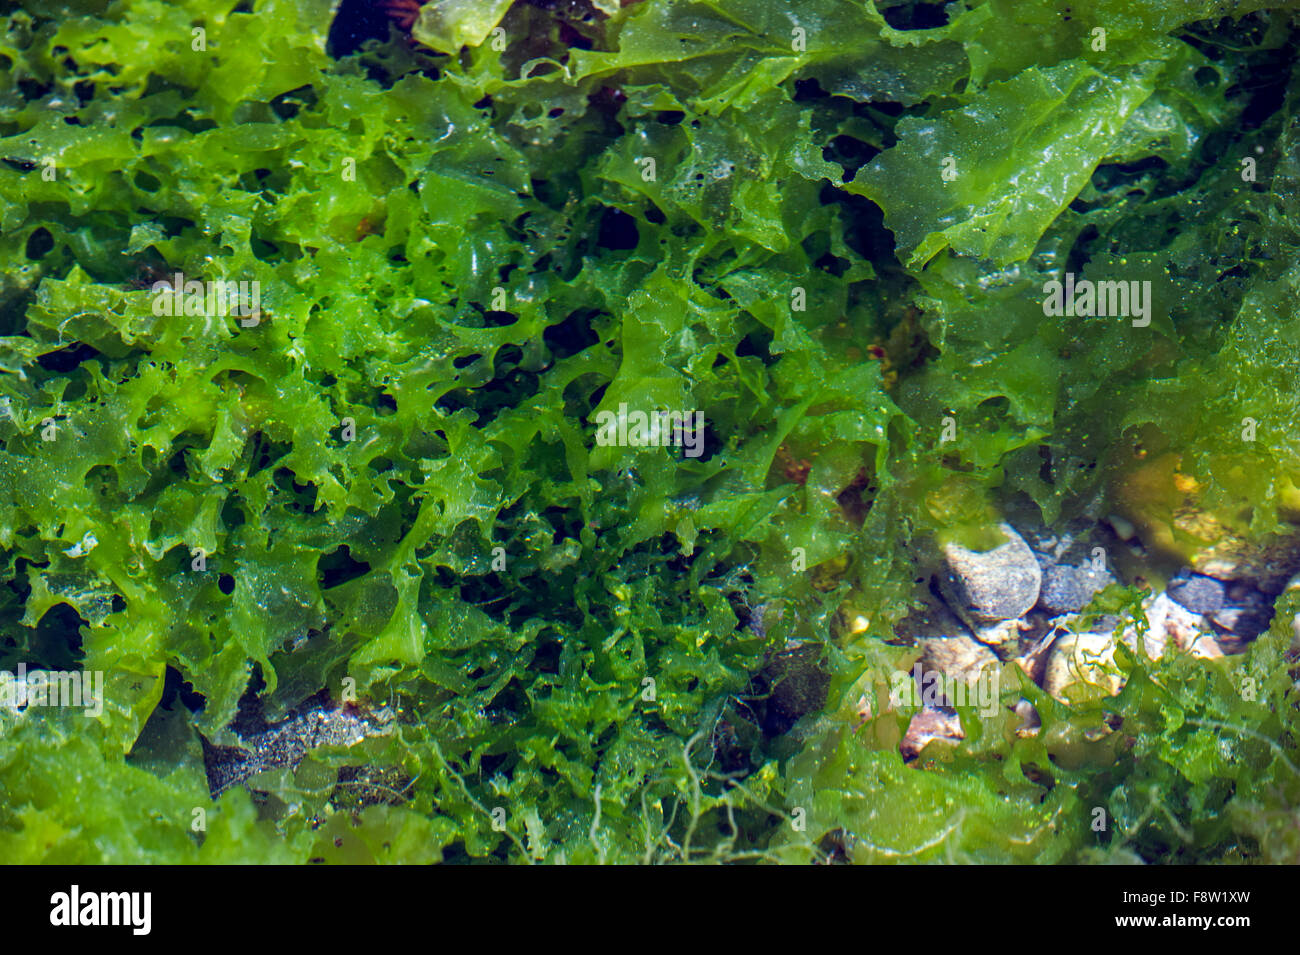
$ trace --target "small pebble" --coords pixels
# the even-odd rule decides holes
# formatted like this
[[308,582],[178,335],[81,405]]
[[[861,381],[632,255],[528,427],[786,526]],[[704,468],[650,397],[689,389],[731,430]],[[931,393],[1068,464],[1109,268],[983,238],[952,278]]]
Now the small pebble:
[[1023,632],[1020,620],[1007,620],[992,624],[976,623],[974,630],[975,639],[987,646],[1000,649],[1006,646],[1014,646],[1020,639]]
[[[1157,660],[1163,657],[1167,646],[1171,643],[1177,648],[1189,652],[1192,656],[1203,659],[1216,659],[1224,655],[1212,633],[1212,629],[1204,616],[1191,611],[1171,599],[1167,593],[1161,593],[1144,600],[1144,609],[1149,627],[1140,650],[1149,658]],[[1122,636],[1124,643],[1132,649],[1138,650],[1138,642],[1135,630],[1129,627]]]
[[964,732],[956,712],[948,708],[924,707],[915,713],[900,744],[900,751],[905,761],[916,759],[929,743],[937,739],[956,741],[964,738]]
[[1036,709],[1030,701],[1022,698],[1014,705],[1014,711],[1021,719],[1021,724],[1016,730],[1017,735],[1023,737],[1036,735],[1041,728],[1041,719]]
[[1052,645],[1044,679],[1044,690],[1060,701],[1081,695],[1077,687],[1084,685],[1099,687],[1106,695],[1117,695],[1123,687],[1123,676],[1114,666],[1115,642],[1110,633],[1064,633]]

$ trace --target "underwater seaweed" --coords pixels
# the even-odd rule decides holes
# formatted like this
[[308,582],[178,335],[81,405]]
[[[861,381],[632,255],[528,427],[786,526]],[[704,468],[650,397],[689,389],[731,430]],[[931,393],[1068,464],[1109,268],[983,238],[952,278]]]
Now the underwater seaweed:
[[[1180,569],[1294,538],[1299,520],[1300,85],[1293,0],[1074,0],[1069,9],[1007,0],[702,0],[334,3],[329,0],[20,0],[5,5],[0,64],[0,669],[104,674],[103,715],[66,707],[0,706],[0,862],[1296,862],[1295,592],[1271,586],[1269,628],[1212,659],[1114,650],[1122,690],[1058,699],[1004,657],[994,713],[954,706],[963,735],[899,753],[916,705],[889,705],[877,690],[922,652],[898,627],[926,601],[937,554],[957,540],[983,553],[997,524],[1114,526],[1118,584],[1090,596],[1084,613],[1129,621],[1146,640],[1142,602]],[[389,732],[299,738],[304,703],[323,693],[340,706],[383,707]],[[217,787],[209,776],[214,751],[241,752],[270,732],[290,752]],[[1120,314],[1045,302],[1077,281],[1139,289]],[[1024,732],[1022,697],[1040,722]]]

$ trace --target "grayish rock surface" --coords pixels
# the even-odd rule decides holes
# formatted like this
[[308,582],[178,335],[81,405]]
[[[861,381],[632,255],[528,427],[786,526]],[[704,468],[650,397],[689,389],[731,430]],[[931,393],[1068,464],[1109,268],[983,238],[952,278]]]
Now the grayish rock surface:
[[973,551],[954,543],[944,545],[943,552],[946,572],[941,577],[942,590],[955,610],[973,627],[1018,619],[1031,609],[1038,599],[1042,575],[1038,560],[1023,538],[1009,524],[999,524],[1007,542],[986,552]]
[[1055,616],[1078,612],[1088,604],[1096,593],[1108,586],[1117,582],[1113,574],[1104,569],[1097,569],[1091,560],[1085,560],[1076,565],[1054,565],[1044,570],[1038,603],[1038,607],[1050,615]]
[[1192,612],[1200,614],[1211,614],[1223,608],[1226,587],[1222,582],[1212,577],[1191,573],[1181,573],[1170,581],[1166,590],[1171,599]]
[[1051,617],[1074,613],[1084,608],[1097,592],[1118,581],[1110,569],[1108,554],[1117,542],[1100,528],[1084,520],[1075,520],[1058,531],[1031,527],[1023,536],[1040,563],[1043,575],[1037,607]]

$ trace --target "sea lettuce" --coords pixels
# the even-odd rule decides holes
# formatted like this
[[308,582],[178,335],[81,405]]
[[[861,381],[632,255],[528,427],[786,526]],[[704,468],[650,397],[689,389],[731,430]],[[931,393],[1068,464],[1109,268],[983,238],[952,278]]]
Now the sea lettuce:
[[[0,34],[0,664],[105,672],[106,713],[0,710],[0,861],[75,862],[1294,861],[1294,703],[1287,643],[1293,596],[1249,654],[1223,662],[1122,660],[1130,683],[1117,699],[1065,707],[1007,671],[1006,692],[1031,696],[1044,720],[1039,737],[1017,737],[1011,715],[962,714],[967,740],[908,767],[897,753],[908,712],[857,711],[873,679],[914,662],[892,631],[914,601],[920,543],[1016,506],[1048,522],[1109,504],[1155,513],[1156,503],[1127,494],[1135,438],[1176,450],[1211,507],[1243,533],[1278,529],[1295,509],[1294,399],[1297,187],[1294,4],[1096,0],[1061,10],[1000,0],[937,5],[859,0],[648,0],[627,4],[427,4],[409,40],[395,28],[347,56],[333,48],[330,0],[17,3]],[[209,748],[241,746],[253,717],[275,724],[320,692],[393,711],[392,731],[267,770],[214,798],[204,771]],[[1152,281],[1156,300],[1150,327],[1044,316],[1043,284],[1065,271]],[[702,453],[598,443],[597,415],[623,407],[702,413]],[[257,281],[257,316],[156,315],[154,281]],[[1102,836],[1090,824],[1098,806],[1117,822]],[[1264,437],[1243,447],[1242,417]],[[948,416],[958,438],[938,446]]]

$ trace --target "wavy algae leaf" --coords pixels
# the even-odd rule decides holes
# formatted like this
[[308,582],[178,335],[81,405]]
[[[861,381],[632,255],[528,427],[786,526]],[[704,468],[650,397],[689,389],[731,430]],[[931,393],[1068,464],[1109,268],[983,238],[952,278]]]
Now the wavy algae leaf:
[[[788,773],[795,782],[786,800],[792,814],[804,809],[807,835],[814,844],[837,832],[854,863],[1049,863],[1060,860],[1070,847],[1070,838],[1057,822],[1074,804],[1073,796],[1055,790],[1040,802],[1042,790],[1027,783],[1013,784],[995,774],[975,772],[968,764],[953,772],[934,772],[907,766],[897,752],[872,751],[848,726],[827,732],[793,759]],[[792,862],[802,852],[801,841],[790,838],[780,852]]]
[[413,35],[416,39],[436,49],[449,52],[456,52],[463,46],[480,46],[499,23],[514,0],[436,0],[423,7],[412,29]]
[[909,266],[923,265],[944,248],[1006,264],[1027,258],[1049,225],[1079,193],[1102,158],[1107,155],[1130,114],[1152,94],[1160,69],[1158,63],[1145,62],[1104,72],[1081,60],[1072,60],[1043,71],[1032,67],[1010,81],[993,84],[965,106],[943,111],[930,118],[905,118],[898,123],[899,144],[876,158],[847,189],[880,204]]

